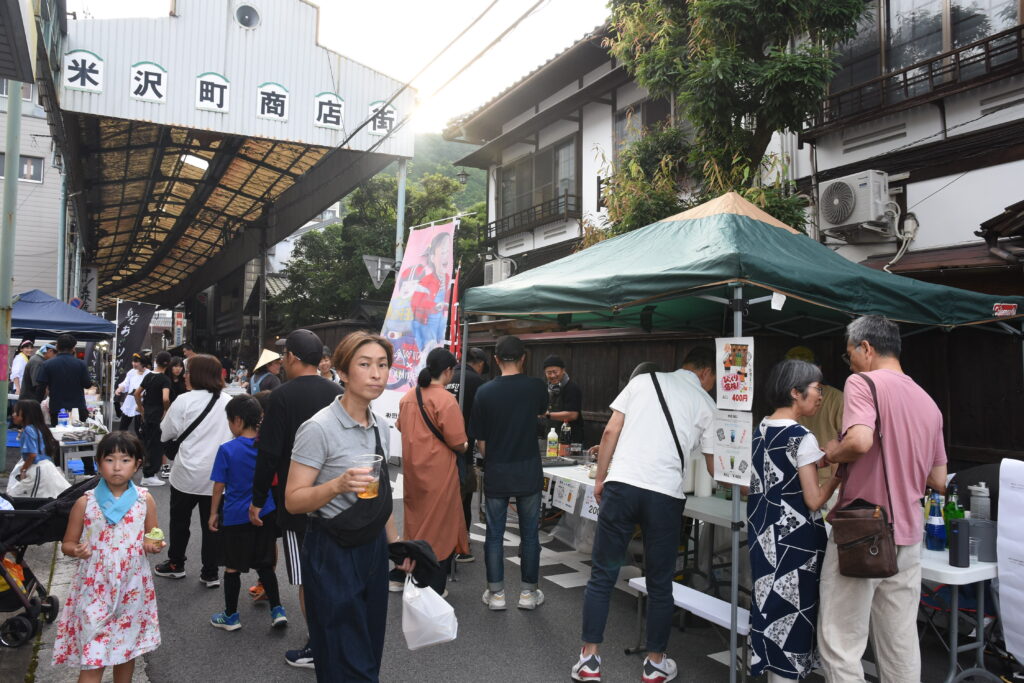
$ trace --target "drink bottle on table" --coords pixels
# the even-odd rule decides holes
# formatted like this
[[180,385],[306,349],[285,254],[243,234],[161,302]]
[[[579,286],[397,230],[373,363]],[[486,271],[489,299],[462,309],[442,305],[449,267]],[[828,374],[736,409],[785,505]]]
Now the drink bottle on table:
[[554,428],[552,427],[547,435],[546,452],[546,457],[558,457],[559,445],[558,436]]
[[925,541],[927,549],[941,551],[946,549],[946,531],[942,516],[941,502],[937,493],[933,493],[932,497],[929,504],[929,512],[928,521],[925,530]]

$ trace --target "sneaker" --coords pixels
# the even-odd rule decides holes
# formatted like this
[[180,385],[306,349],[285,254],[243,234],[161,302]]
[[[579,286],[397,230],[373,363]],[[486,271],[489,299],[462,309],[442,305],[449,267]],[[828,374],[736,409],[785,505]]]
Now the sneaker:
[[170,475],[171,467],[170,465],[162,465],[157,476],[162,479],[168,479]]
[[580,681],[597,682],[601,681],[600,665],[600,661],[597,655],[584,656],[581,649],[580,657],[578,661],[571,671],[571,678],[576,681]]
[[677,667],[675,662],[670,658],[665,656],[661,662],[656,664],[648,658],[645,658],[642,670],[642,683],[666,683],[675,679],[677,675]]
[[272,608],[270,613],[271,617],[272,627],[277,628],[287,626],[288,621],[284,607],[280,605]]
[[218,612],[212,616],[210,621],[211,625],[217,628],[229,631],[239,630],[241,627],[239,615],[237,612],[229,616],[223,612]]
[[485,590],[482,597],[482,601],[491,611],[505,610],[506,606],[505,595],[504,591],[493,592],[489,590]]
[[294,650],[288,650],[285,654],[286,661],[289,665],[301,668],[307,668],[311,669],[315,668],[313,653],[308,643],[303,648]]
[[168,483],[156,476],[142,478],[141,483],[143,486],[150,487],[156,487],[163,486]]
[[526,590],[521,591],[518,606],[519,609],[533,610],[544,602],[544,595],[542,591],[538,589],[532,591]]
[[219,575],[215,574],[209,576],[201,575],[200,578],[200,582],[204,584],[208,588],[216,588],[221,585],[221,581]]
[[404,592],[405,581],[401,581],[389,580],[389,592],[395,593]]
[[458,553],[455,557],[455,562],[460,563],[471,563],[475,561],[474,555],[470,553]]
[[180,579],[185,577],[186,575],[184,567],[177,564],[170,560],[167,560],[153,568],[153,572],[155,575],[167,578]]
[[268,597],[264,588],[261,582],[256,582],[258,583],[248,589],[249,595],[254,602],[267,601]]

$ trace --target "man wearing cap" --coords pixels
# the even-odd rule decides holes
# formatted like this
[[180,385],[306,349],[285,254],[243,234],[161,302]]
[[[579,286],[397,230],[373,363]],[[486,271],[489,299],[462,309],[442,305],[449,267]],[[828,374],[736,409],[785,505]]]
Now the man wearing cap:
[[13,390],[11,393],[20,395],[22,382],[25,368],[32,355],[34,346],[34,340],[28,339],[24,339],[19,345],[18,352],[12,361],[10,372],[10,378],[13,385]]
[[255,367],[249,386],[249,393],[254,395],[262,391],[272,391],[282,384],[279,375],[282,364],[280,354],[264,348]]
[[[277,511],[277,524],[283,531],[282,541],[289,583],[299,586],[300,605],[305,617],[305,610],[300,552],[304,538],[307,521],[306,515],[290,515],[283,501],[295,437],[298,428],[342,393],[341,386],[319,376],[318,365],[323,355],[323,343],[317,335],[307,329],[297,329],[277,344],[284,347],[284,355],[276,364],[283,364],[288,380],[272,391],[259,432],[252,501],[249,512],[250,522],[257,527],[261,525],[260,513],[276,476],[277,482],[273,489]],[[308,642],[303,648],[287,651],[285,655],[288,665],[314,669],[314,655]],[[265,390],[266,386],[261,383],[258,390]]]
[[547,393],[541,380],[523,374],[526,350],[522,341],[513,335],[498,338],[494,356],[502,375],[482,386],[476,392],[469,429],[477,441],[477,448],[484,460],[484,492],[486,521],[485,560],[488,587],[481,598],[490,610],[505,610],[503,539],[510,500],[515,499],[521,538],[521,582],[518,608],[532,610],[544,602],[544,594],[538,589],[540,552],[539,521],[543,475],[536,434],[537,417],[547,410]]
[[41,402],[45,397],[45,392],[38,387],[37,380],[38,373],[44,362],[56,356],[56,346],[51,343],[44,343],[29,360],[25,367],[21,381],[19,400],[31,399]]
[[565,362],[557,355],[549,355],[543,362],[544,373],[547,380],[548,404],[543,425],[543,437],[553,427],[558,435],[563,422],[569,422],[571,430],[571,443],[584,443],[584,422],[582,416],[582,391],[578,385],[570,379],[565,370]]

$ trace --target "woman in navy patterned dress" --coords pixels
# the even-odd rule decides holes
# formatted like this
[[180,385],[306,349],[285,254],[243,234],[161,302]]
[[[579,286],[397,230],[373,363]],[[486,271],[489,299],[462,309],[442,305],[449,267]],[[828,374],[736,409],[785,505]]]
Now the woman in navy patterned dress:
[[819,575],[827,540],[825,529],[819,510],[838,486],[838,479],[832,478],[825,487],[818,487],[817,463],[823,455],[813,435],[796,421],[801,417],[813,415],[821,404],[821,371],[815,366],[804,361],[786,360],[772,368],[767,384],[767,397],[773,413],[762,421],[753,438],[752,472],[748,500],[748,543],[753,584],[750,639],[752,676],[768,673],[769,682],[807,677],[818,664],[816,633]]

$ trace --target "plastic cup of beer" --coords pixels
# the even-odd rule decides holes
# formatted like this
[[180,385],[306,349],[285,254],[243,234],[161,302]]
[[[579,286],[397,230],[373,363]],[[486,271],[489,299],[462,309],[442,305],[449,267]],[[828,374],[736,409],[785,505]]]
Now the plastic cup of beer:
[[375,454],[358,455],[354,467],[359,468],[370,468],[369,474],[373,477],[373,481],[368,483],[365,490],[357,494],[359,498],[366,499],[377,498],[379,491],[379,480],[383,456]]

